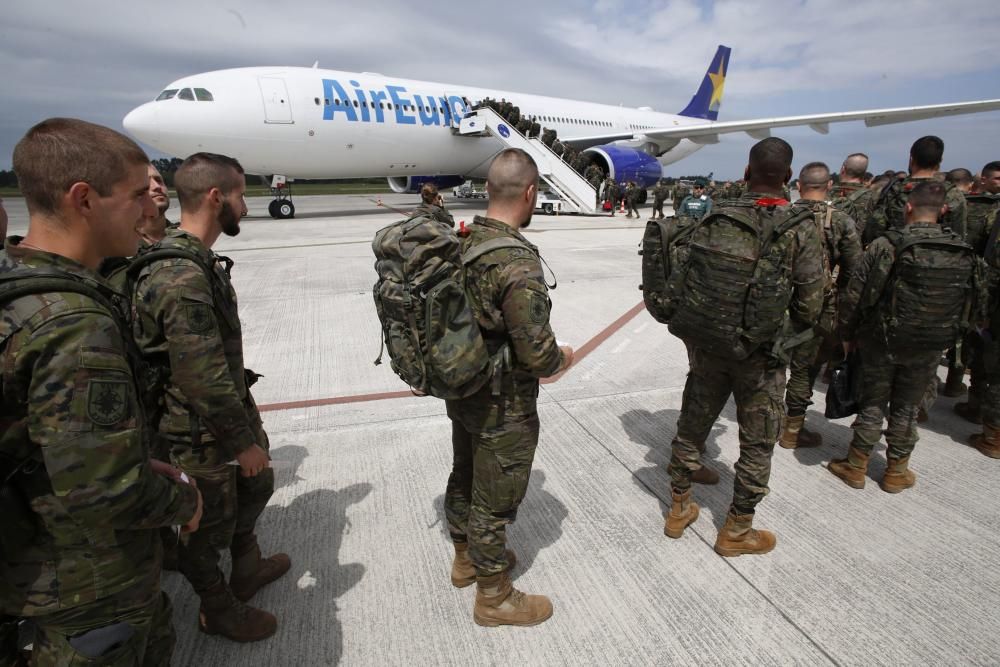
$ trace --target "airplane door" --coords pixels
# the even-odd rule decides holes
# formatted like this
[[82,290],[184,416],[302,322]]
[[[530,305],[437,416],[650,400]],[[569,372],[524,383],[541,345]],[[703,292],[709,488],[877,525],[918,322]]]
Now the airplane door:
[[281,78],[267,77],[258,77],[264,107],[265,123],[278,123],[289,124],[294,123],[290,101],[285,81]]
[[456,92],[446,91],[445,95],[447,114],[446,116],[451,127],[458,128],[465,113],[469,111],[469,107],[464,96]]

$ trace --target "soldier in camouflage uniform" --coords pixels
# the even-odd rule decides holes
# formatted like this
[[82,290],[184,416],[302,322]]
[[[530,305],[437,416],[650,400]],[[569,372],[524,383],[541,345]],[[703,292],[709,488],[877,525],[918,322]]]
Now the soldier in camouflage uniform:
[[436,185],[432,183],[425,183],[421,188],[421,204],[416,207],[412,213],[413,216],[422,215],[432,218],[452,227],[456,226],[453,217],[445,208],[444,200]]
[[156,208],[156,215],[143,218],[137,229],[144,242],[151,244],[155,243],[162,239],[167,229],[173,226],[167,218],[165,214],[171,204],[165,182],[157,168],[150,163],[147,168],[149,185],[149,192]]
[[604,182],[603,200],[610,202],[610,213],[613,218],[615,216],[616,206],[619,196],[619,190],[618,185],[614,178],[609,175]]
[[[150,364],[170,365],[163,418],[159,422],[159,436],[169,444],[172,461],[196,480],[205,498],[205,514],[201,530],[181,541],[179,553],[180,569],[201,599],[199,627],[203,632],[222,635],[235,641],[257,641],[275,633],[277,622],[273,615],[245,604],[259,588],[282,576],[290,567],[289,557],[283,553],[262,559],[255,532],[255,524],[273,492],[274,476],[268,464],[269,442],[249,388],[257,376],[244,368],[241,331],[235,292],[229,279],[230,262],[209,250],[221,234],[232,236],[239,233],[239,219],[246,214],[243,170],[233,158],[199,152],[185,160],[174,176],[182,211],[181,228],[169,232],[158,248],[184,252],[193,258],[159,258],[144,266],[135,280],[134,297],[137,319],[133,330],[142,353]],[[220,548],[229,548],[234,563],[228,584],[218,565]]]
[[[72,119],[51,119],[33,127],[15,148],[13,164],[31,216],[26,238],[10,237],[0,258],[0,285],[30,288],[32,270],[63,279],[70,288],[49,287],[5,302],[1,322],[4,429],[0,435],[0,510],[4,516],[0,534],[0,618],[30,617],[36,628],[32,664],[169,665],[174,643],[170,601],[159,587],[161,555],[157,527],[182,524],[187,531],[198,529],[202,497],[172,466],[152,461],[137,385],[125,309],[119,307],[116,294],[95,273],[103,257],[134,254],[139,241],[134,229],[142,217],[156,212],[147,190],[147,157],[133,141],[109,129]],[[0,648],[0,663],[14,663],[16,626],[8,624]]]
[[[943,157],[944,142],[936,136],[926,136],[916,140],[910,149],[909,174],[893,181],[878,195],[862,239],[863,245],[867,245],[890,229],[902,227],[904,207],[910,192],[920,181],[935,180]],[[941,223],[964,240],[966,232],[966,207],[965,198],[959,190],[950,184],[946,184],[946,209],[942,216]]]
[[653,208],[652,219],[662,219],[665,217],[663,211],[663,206],[669,192],[669,190],[663,179],[660,179],[654,187],[652,192],[653,196]]
[[815,380],[822,365],[829,360],[824,352],[831,349],[830,339],[835,335],[838,288],[845,286],[859,261],[861,253],[860,241],[855,222],[845,213],[835,208],[825,198],[832,184],[829,168],[822,162],[813,162],[804,166],[799,174],[798,187],[801,198],[794,205],[811,209],[823,242],[825,285],[822,311],[811,339],[793,348],[791,355],[785,400],[787,411],[779,444],[787,449],[822,445],[822,436],[804,427],[806,412],[810,404]]
[[[974,394],[979,397],[976,406],[976,415],[981,418],[982,432],[971,437],[969,443],[984,455],[995,459],[1000,458],[1000,335],[993,332],[1000,332],[1000,251],[995,239],[986,252],[987,278],[989,296],[987,310],[987,328],[978,344],[976,352],[976,363],[973,367],[973,383],[970,392],[970,403]],[[994,226],[1000,223],[1000,211],[995,211],[989,225]],[[996,186],[1000,189],[1000,169],[991,176]],[[983,179],[988,179],[984,168]]]
[[586,168],[584,173],[584,177],[595,188],[595,208],[600,212],[602,198],[601,197],[601,186],[604,179],[602,170],[594,163],[590,162]]
[[555,130],[547,128],[542,131],[541,137],[541,141],[546,147],[551,148],[555,140],[556,140],[557,134]]
[[[703,336],[692,337],[679,328],[684,312],[679,311],[670,322],[671,331],[684,337],[690,351],[690,369],[685,386],[669,468],[673,500],[664,531],[669,537],[680,538],[685,528],[698,518],[699,506],[691,500],[691,475],[702,466],[699,451],[731,394],[735,396],[739,426],[740,456],[736,464],[733,499],[725,525],[719,532],[714,550],[725,556],[766,553],[775,547],[776,537],[770,532],[751,528],[756,505],[767,495],[772,451],[780,435],[785,384],[785,362],[774,353],[784,336],[781,319],[788,313],[788,335],[794,336],[813,327],[822,306],[824,284],[822,243],[818,229],[780,197],[782,187],[791,177],[792,148],[780,138],[769,138],[757,143],[751,150],[746,175],[750,191],[738,201],[730,201],[711,215],[745,218],[752,212],[756,225],[777,225],[800,217],[801,221],[776,238],[768,257],[780,256],[788,262],[786,307],[772,315],[780,321],[767,323],[778,329],[775,340],[748,346],[748,356],[738,360],[715,351]],[[730,244],[745,243],[746,233],[736,234],[736,227],[719,223],[717,231],[701,225],[706,241],[697,233],[690,243],[700,243],[723,254],[756,252],[745,247],[729,248]],[[706,305],[688,318],[689,322],[700,317],[710,306]]]
[[[985,292],[978,261],[962,244],[958,236],[937,222],[944,211],[946,190],[943,184],[933,179],[925,179],[910,190],[904,211],[904,227],[877,239],[867,248],[841,299],[839,321],[844,341],[857,341],[861,351],[863,388],[858,415],[853,425],[854,434],[846,457],[829,462],[829,471],[853,488],[863,489],[870,455],[882,436],[883,418],[888,417],[886,436],[888,466],[879,486],[887,492],[897,493],[913,486],[917,477],[909,467],[909,460],[917,439],[916,414],[926,388],[934,376],[942,351],[923,340],[890,340],[892,327],[907,325],[911,318],[920,317],[939,323],[947,320],[952,305],[960,306],[971,288],[970,312],[957,315],[975,323],[985,302]],[[934,289],[949,289],[947,282],[936,273],[934,279],[913,277],[920,284],[921,296],[904,299],[897,290],[901,277],[919,270],[928,271],[932,270],[966,274],[955,280],[958,286],[943,294],[959,294],[957,305]],[[905,273],[894,269],[898,248],[915,247],[925,262]],[[953,243],[952,251],[908,244],[924,239]],[[908,302],[920,298],[920,312],[895,311],[897,304]],[[922,323],[920,331],[931,330]]]
[[626,218],[632,218],[633,211],[635,213],[635,218],[639,217],[638,211],[636,207],[638,198],[638,189],[634,181],[630,181],[626,183],[624,198],[626,205],[626,209],[627,213]]
[[[491,353],[510,355],[498,383],[492,382],[468,398],[446,401],[447,413],[452,422],[453,466],[445,497],[445,508],[450,532],[455,548],[451,581],[458,588],[477,583],[474,619],[480,625],[535,625],[552,616],[552,605],[547,597],[520,593],[511,586],[509,571],[514,563],[513,552],[506,550],[506,526],[513,522],[527,487],[540,429],[536,406],[540,378],[556,374],[572,364],[572,348],[559,348],[549,324],[550,303],[537,250],[518,230],[528,226],[537,195],[538,171],[530,156],[517,148],[501,151],[490,167],[487,182],[489,205],[485,216],[476,216],[462,242],[463,256],[480,248],[481,255],[468,266],[467,294]],[[514,241],[518,246],[482,251],[483,243]]]
[[833,187],[830,193],[830,199],[835,207],[843,211],[855,221],[859,238],[862,237],[876,199],[876,193],[864,185],[864,179],[869,162],[868,156],[862,153],[853,153],[846,158],[841,168],[837,185]]
[[[986,249],[1000,203],[1000,161],[994,161],[984,166],[980,174],[978,193],[966,195],[967,207],[967,241],[979,255],[991,263],[995,259],[986,255]],[[986,394],[987,378],[987,369],[984,364],[984,349],[981,337],[973,333],[966,340],[966,349],[969,353],[970,383],[968,401],[955,404],[954,411],[968,421],[978,424],[983,423],[980,408]],[[956,387],[956,396],[962,392]],[[1000,420],[992,423],[1000,425]],[[991,265],[991,275],[994,270]]]

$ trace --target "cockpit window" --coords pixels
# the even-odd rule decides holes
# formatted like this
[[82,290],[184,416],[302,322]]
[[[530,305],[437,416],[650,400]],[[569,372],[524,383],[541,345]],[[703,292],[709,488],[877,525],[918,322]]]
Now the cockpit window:
[[178,95],[178,99],[186,100],[190,101],[194,101],[194,94],[190,88],[182,89]]
[[166,100],[173,98],[177,93],[179,89],[166,89],[157,96],[155,101],[159,101]]
[[207,90],[203,88],[195,88],[194,91],[197,101],[214,101],[213,95]]

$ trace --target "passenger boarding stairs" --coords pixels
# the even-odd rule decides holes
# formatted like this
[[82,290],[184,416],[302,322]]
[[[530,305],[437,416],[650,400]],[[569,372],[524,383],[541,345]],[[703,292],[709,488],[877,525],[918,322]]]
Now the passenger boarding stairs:
[[460,122],[457,134],[470,137],[487,135],[495,137],[507,147],[523,149],[533,158],[539,170],[539,175],[563,201],[562,211],[589,214],[598,213],[595,207],[596,193],[593,186],[538,138],[527,138],[491,108],[481,108],[467,114]]

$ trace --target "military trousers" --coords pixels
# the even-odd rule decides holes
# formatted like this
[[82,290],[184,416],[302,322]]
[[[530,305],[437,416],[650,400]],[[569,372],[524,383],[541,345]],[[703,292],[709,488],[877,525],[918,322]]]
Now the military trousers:
[[654,199],[653,207],[652,218],[657,219],[662,219],[665,217],[663,211],[664,199]]
[[[972,370],[973,382],[969,397],[974,396],[980,400],[980,408],[983,422],[991,426],[1000,428],[1000,341],[992,340],[988,342],[981,339],[974,357]],[[975,365],[978,357],[978,369]],[[980,373],[977,379],[977,369]]]
[[634,213],[636,217],[639,217],[639,214],[635,200],[628,199],[627,202],[627,212],[630,216]]
[[807,341],[791,349],[785,398],[788,416],[800,416],[805,414],[808,408],[812,403],[813,387],[824,360],[820,355],[827,350],[824,337],[817,335]]
[[851,446],[868,455],[881,440],[884,419],[888,418],[888,427],[885,432],[889,458],[894,460],[911,455],[917,440],[916,423],[917,411],[936,372],[941,356],[941,351],[904,352],[900,351],[890,355],[885,346],[875,342],[865,341],[861,348],[863,389],[858,414],[852,426],[853,432]]
[[148,582],[107,598],[44,616],[32,617],[36,630],[31,663],[34,667],[62,667],[68,665],[95,665],[113,667],[133,667],[139,665],[146,667],[169,667],[176,638],[172,622],[172,607],[168,596],[162,591],[149,589]]
[[[173,463],[195,479],[203,499],[203,514],[198,531],[181,536],[178,552],[179,568],[197,593],[206,590],[217,584],[224,576],[219,566],[220,550],[229,549],[235,535],[254,533],[256,522],[274,492],[274,474],[271,468],[264,469],[256,477],[242,477],[239,465],[230,465],[230,459],[216,443],[210,440],[197,447],[188,440],[172,443],[171,458]],[[250,423],[256,437],[256,445],[269,452],[269,442],[258,415]],[[256,415],[255,406],[251,412]]]
[[526,494],[532,465],[539,437],[539,420],[535,407],[534,395],[515,401],[490,396],[489,388],[469,398],[447,402],[447,412],[452,424],[453,465],[446,489],[445,508],[450,536],[454,542],[469,542],[469,555],[479,576],[491,576],[507,569],[506,548],[506,529],[516,518],[518,509]]
[[700,468],[699,451],[730,396],[735,397],[739,430],[740,456],[734,467],[735,475],[731,512],[738,514],[753,514],[756,506],[767,493],[773,449],[779,437],[784,411],[785,367],[760,350],[739,362],[714,355],[698,346],[689,346],[690,368],[685,385],[676,436],[673,441],[669,470],[673,490],[681,494],[690,489],[692,473]]

